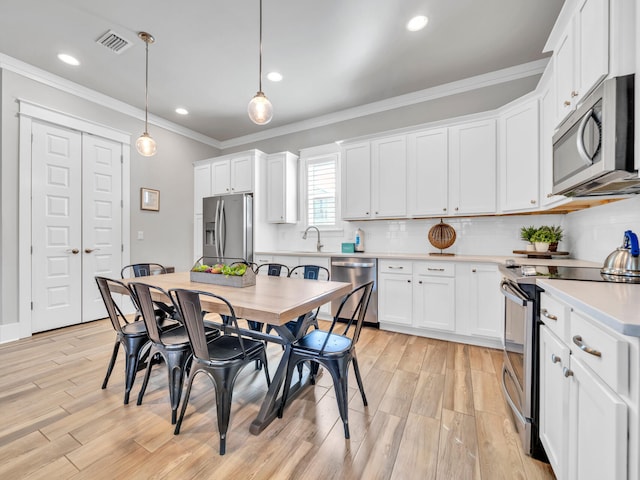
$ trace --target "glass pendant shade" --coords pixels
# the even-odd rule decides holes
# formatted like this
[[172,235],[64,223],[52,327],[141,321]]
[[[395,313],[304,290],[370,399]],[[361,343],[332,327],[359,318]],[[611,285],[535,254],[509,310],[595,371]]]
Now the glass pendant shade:
[[136,148],[139,154],[143,156],[153,156],[156,152],[156,143],[154,139],[146,132],[137,139],[136,144]]
[[273,117],[273,108],[271,103],[263,92],[259,91],[248,104],[248,115],[253,122],[259,125],[263,125],[269,123]]

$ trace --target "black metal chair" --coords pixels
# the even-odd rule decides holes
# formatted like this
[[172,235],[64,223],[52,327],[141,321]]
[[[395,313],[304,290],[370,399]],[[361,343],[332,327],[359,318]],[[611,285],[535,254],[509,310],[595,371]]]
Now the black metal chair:
[[[161,355],[167,365],[168,375],[168,382],[172,415],[171,420],[172,424],[176,423],[178,406],[180,402],[183,386],[187,363],[192,353],[191,346],[185,327],[180,325],[168,330],[162,330],[159,325],[154,310],[154,303],[152,299],[152,291],[165,296],[167,303],[173,305],[173,301],[167,292],[161,288],[137,282],[133,282],[128,285],[133,291],[151,342],[149,357],[154,359],[155,355]],[[149,380],[152,367],[156,362],[148,361],[143,383],[137,399],[137,405],[141,405]],[[208,341],[220,335],[220,330],[205,325],[205,334]]]
[[[289,273],[289,277],[300,277],[310,280],[321,280],[330,281],[330,271],[325,267],[314,265],[300,265],[291,269]],[[318,326],[317,318],[319,311],[319,306],[315,311],[302,315],[296,320],[287,323],[286,326],[293,334],[297,338],[300,332],[306,332],[309,327],[313,325],[317,330]]]
[[[163,265],[156,263],[138,263],[125,266],[121,269],[121,279],[136,278],[159,274],[166,274],[167,270]],[[156,315],[160,319],[164,317],[170,317],[176,319],[176,311],[173,305],[162,302],[154,302]]]
[[[349,439],[348,412],[348,372],[349,364],[353,363],[357,383],[365,406],[367,402],[358,365],[355,348],[358,341],[374,283],[369,282],[354,289],[343,299],[339,309],[328,331],[316,329],[305,335],[292,344],[290,356],[288,363],[284,390],[278,416],[282,417],[292,379],[293,372],[298,364],[305,361],[315,362],[323,366],[328,370],[332,377],[340,414],[344,426],[345,438]],[[339,319],[346,318],[342,312],[347,303],[354,305],[353,310],[342,334],[333,333]],[[351,338],[346,335],[352,325],[355,329]]]
[[[290,272],[289,268],[287,265],[276,263],[265,263],[256,266],[254,271],[257,275],[261,273],[266,272],[268,276],[277,276],[288,277]],[[262,331],[263,327],[263,323],[247,319],[248,324],[250,329],[256,331]]]
[[130,289],[122,282],[104,277],[96,276],[96,281],[113,327],[116,332],[116,340],[105,378],[102,385],[102,389],[106,388],[116,360],[121,343],[125,352],[125,385],[124,404],[128,404],[130,392],[134,382],[140,359],[147,354],[150,345],[146,327],[143,321],[129,319],[122,311],[113,298],[113,294],[128,294],[133,298]]
[[[226,438],[230,417],[233,389],[238,374],[244,367],[255,360],[259,360],[263,364],[268,387],[270,385],[265,344],[260,341],[241,337],[234,309],[226,299],[211,293],[180,289],[170,290],[170,294],[175,295],[177,305],[183,319],[191,343],[193,354],[190,364],[187,390],[173,434],[179,434],[187,406],[194,379],[199,373],[204,373],[212,380],[216,393],[216,405],[220,442],[220,455],[224,455],[226,450]],[[225,334],[206,342],[200,297],[206,296],[224,304],[228,310],[228,322],[225,326]]]

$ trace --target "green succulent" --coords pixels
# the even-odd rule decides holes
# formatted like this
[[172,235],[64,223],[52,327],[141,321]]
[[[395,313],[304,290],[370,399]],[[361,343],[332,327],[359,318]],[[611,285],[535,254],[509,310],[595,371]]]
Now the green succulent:
[[544,228],[540,228],[532,235],[531,240],[533,242],[554,243],[553,242],[557,241],[555,233],[554,233],[548,229]]
[[558,242],[562,240],[563,236],[563,231],[561,227],[556,225],[551,225],[553,226],[545,226],[541,227],[541,228],[549,230],[551,232],[555,235],[555,239],[554,242]]
[[520,235],[522,240],[529,242],[533,241],[531,239],[538,229],[537,227],[533,226],[523,226],[520,231]]

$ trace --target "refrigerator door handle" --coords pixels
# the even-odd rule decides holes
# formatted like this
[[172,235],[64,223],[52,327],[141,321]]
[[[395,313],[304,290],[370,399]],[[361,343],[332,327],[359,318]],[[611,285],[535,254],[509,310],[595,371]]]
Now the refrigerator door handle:
[[214,220],[214,240],[215,252],[216,256],[220,257],[219,248],[219,231],[218,233],[220,222],[219,224],[220,210],[220,202],[219,199],[216,203],[216,210]]
[[222,204],[220,212],[220,247],[221,245],[220,252],[220,257],[224,257],[225,253],[226,241],[226,217],[224,204],[224,200],[222,200],[221,203]]

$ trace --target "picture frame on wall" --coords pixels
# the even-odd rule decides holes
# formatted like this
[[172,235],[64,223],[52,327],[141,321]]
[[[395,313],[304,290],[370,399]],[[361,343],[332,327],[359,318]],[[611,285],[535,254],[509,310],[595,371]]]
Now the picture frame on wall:
[[159,211],[160,201],[160,191],[158,190],[147,188],[142,187],[140,190],[140,209],[150,211]]

